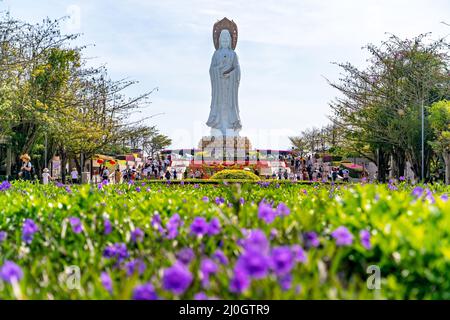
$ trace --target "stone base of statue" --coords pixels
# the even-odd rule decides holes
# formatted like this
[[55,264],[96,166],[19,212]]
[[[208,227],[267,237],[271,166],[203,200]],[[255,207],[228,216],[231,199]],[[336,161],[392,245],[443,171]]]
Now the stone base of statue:
[[248,137],[232,136],[204,136],[200,141],[198,146],[203,155],[205,159],[224,161],[231,161],[244,160],[249,157],[249,153],[252,148],[250,141]]

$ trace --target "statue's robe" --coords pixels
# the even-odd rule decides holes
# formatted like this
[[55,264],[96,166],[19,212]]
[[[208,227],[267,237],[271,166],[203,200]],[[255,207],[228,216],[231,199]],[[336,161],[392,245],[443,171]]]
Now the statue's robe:
[[[214,52],[209,72],[210,74],[212,89],[212,97],[209,117],[207,123],[209,127],[220,130],[225,135],[228,130],[240,130],[242,127],[239,114],[238,97],[238,90],[240,78],[240,69],[237,55],[232,49],[224,48],[220,48]],[[224,71],[232,70],[227,77],[223,76]]]

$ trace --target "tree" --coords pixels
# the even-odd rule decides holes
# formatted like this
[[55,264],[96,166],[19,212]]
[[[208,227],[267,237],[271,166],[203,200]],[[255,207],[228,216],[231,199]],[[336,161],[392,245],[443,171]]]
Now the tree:
[[289,137],[291,143],[295,150],[299,152],[303,156],[304,153],[324,152],[328,152],[334,154],[342,156],[345,151],[345,142],[342,138],[342,135],[338,127],[333,124],[329,124],[320,128],[315,128],[307,129],[301,132],[300,136]]
[[158,133],[156,133],[147,140],[144,143],[144,149],[147,153],[153,157],[158,152],[162,150],[168,146],[172,143],[172,140],[168,137],[162,134]]
[[109,79],[106,68],[87,67],[82,54],[83,47],[74,46],[72,42],[79,35],[66,35],[61,33],[60,20],[45,19],[42,23],[30,24],[12,19],[8,14],[0,18],[0,136],[8,137],[17,161],[20,153],[29,153],[40,173],[39,165],[46,165],[52,155],[60,155],[64,167],[69,158],[74,159],[81,170],[79,161],[101,152],[123,149],[137,137],[148,137],[157,133],[156,127],[148,127],[141,124],[150,117],[144,117],[135,122],[129,122],[130,116],[148,106],[148,99],[155,89],[130,98],[123,93],[137,81]]
[[[344,71],[344,75],[338,83],[330,83],[343,95],[330,104],[334,113],[333,123],[341,129],[346,140],[355,144],[355,151],[366,150],[370,153],[361,155],[375,159],[378,167],[378,180],[385,181],[389,170],[388,165],[390,161],[395,175],[404,175],[406,161],[412,164],[412,169],[417,177],[421,174],[421,105],[425,105],[425,140],[433,140],[433,132],[429,126],[427,115],[429,105],[449,95],[449,68],[448,44],[443,39],[430,42],[426,35],[421,35],[415,38],[403,40],[393,35],[379,46],[371,45],[366,46],[371,55],[367,69],[360,70],[349,63],[337,63]],[[429,145],[425,143],[425,174],[429,176],[429,166],[433,153]]]
[[445,182],[448,186],[450,183],[450,100],[443,100],[433,104],[430,109],[429,119],[431,127],[435,134],[435,140],[430,142],[430,144],[437,153],[441,154],[445,164]]
[[299,152],[301,157],[306,153],[308,143],[306,142],[304,137],[302,136],[292,136],[294,137],[289,137],[289,139],[295,151]]

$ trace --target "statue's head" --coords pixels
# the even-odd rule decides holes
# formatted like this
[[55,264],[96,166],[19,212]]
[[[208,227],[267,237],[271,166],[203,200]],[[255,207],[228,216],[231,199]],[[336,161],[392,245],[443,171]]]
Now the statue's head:
[[223,29],[220,34],[219,39],[220,48],[226,48],[230,49],[231,47],[231,37],[230,33],[227,29]]

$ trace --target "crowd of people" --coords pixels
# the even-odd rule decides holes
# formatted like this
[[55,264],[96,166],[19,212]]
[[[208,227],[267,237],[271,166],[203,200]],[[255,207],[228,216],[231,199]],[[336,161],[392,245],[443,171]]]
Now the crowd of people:
[[290,154],[286,155],[280,155],[279,160],[286,162],[287,167],[291,168],[289,173],[286,167],[286,169],[279,168],[278,172],[273,172],[271,178],[281,180],[304,181],[334,181],[341,180],[345,182],[349,181],[350,177],[348,169],[343,169],[339,167],[333,166],[321,160],[311,156],[310,155],[305,158],[301,157],[295,157]]
[[[171,155],[168,156],[148,157],[144,163],[137,166],[127,166],[127,168],[122,170],[118,167],[111,170],[107,166],[103,165],[93,171],[93,182],[100,182],[106,180],[111,183],[121,183],[145,179],[174,180],[183,178],[202,179],[203,175],[202,171],[198,169],[187,169],[182,173],[175,168],[171,168]],[[334,166],[317,158],[312,156],[302,157],[296,157],[290,154],[285,155],[280,155],[278,160],[286,163],[286,167],[280,167],[277,172],[273,172],[271,176],[266,176],[265,179],[270,179],[298,181],[336,181],[340,180],[347,183],[350,179],[349,170]],[[34,168],[31,162],[31,158],[27,153],[20,157],[22,164],[19,174],[20,178],[26,180],[32,180],[34,175]],[[80,175],[76,167],[73,167],[70,172],[70,183],[77,184],[81,183]],[[43,184],[47,184],[54,179],[51,175],[48,168],[44,168],[41,176]]]
[[96,180],[100,180],[102,181],[106,180],[110,182],[119,183],[145,179],[175,180],[180,178],[180,174],[175,168],[171,169],[171,156],[169,155],[166,157],[162,156],[156,158],[148,157],[144,164],[129,166],[123,170],[117,167],[113,173],[106,166],[102,166],[95,172]]

